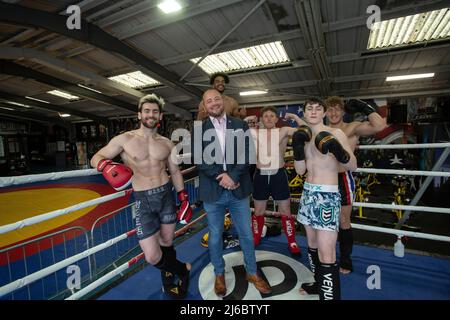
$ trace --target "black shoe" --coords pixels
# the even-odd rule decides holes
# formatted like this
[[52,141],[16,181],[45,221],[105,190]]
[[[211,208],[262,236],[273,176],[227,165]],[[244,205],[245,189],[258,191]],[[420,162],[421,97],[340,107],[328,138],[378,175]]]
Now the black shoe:
[[318,294],[318,287],[316,282],[311,282],[313,283],[302,283],[301,288],[302,290],[308,294],[312,295],[313,294]]

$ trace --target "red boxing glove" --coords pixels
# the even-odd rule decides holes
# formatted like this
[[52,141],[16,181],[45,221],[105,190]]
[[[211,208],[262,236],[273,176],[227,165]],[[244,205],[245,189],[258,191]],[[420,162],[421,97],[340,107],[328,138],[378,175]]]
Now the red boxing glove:
[[104,177],[108,182],[115,190],[120,191],[128,187],[132,181],[132,177],[133,173],[131,169],[125,165],[118,163],[113,162],[109,159],[103,159],[99,161],[97,166],[97,170],[102,173]]
[[191,220],[192,216],[192,210],[190,206],[188,193],[183,189],[182,191],[178,192],[178,200],[181,202],[179,210],[177,213],[177,218],[181,224],[186,224]]

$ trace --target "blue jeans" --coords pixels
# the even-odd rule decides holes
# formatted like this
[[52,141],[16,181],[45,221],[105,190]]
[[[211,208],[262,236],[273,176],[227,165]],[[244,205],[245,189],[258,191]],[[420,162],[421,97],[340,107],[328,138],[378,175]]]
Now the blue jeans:
[[251,218],[249,197],[242,199],[238,199],[228,190],[224,190],[218,200],[213,203],[204,203],[204,208],[207,214],[209,232],[208,243],[210,259],[214,267],[214,271],[216,275],[220,274],[224,274],[224,270],[225,264],[223,258],[223,240],[222,236],[224,227],[225,208],[229,209],[233,223],[237,231],[239,239],[239,243],[243,253],[245,268],[248,273],[253,275],[257,273],[255,253],[253,240],[253,236],[251,228]]

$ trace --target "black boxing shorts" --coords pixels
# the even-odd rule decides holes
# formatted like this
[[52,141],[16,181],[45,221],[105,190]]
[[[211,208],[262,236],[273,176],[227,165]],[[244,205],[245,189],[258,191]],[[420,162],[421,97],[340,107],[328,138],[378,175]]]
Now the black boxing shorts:
[[263,170],[256,168],[253,181],[253,200],[268,200],[270,195],[275,200],[286,200],[290,198],[290,192],[287,174],[284,167],[276,170]]
[[353,177],[351,171],[345,171],[347,172],[342,172],[338,173],[338,183],[339,191],[341,195],[341,205],[346,206],[346,205],[350,205],[354,202],[355,196],[355,182]]
[[172,183],[168,181],[168,183],[159,187],[143,191],[134,191],[134,195],[136,202],[136,222],[137,236],[140,241],[151,236],[160,230],[160,224],[172,224],[177,221],[176,214],[176,208],[174,196],[172,190]]

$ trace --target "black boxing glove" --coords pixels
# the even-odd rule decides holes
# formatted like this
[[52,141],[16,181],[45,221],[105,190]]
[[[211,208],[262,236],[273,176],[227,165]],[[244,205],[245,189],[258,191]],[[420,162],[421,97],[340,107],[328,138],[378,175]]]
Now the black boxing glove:
[[292,140],[292,145],[294,153],[294,160],[297,161],[305,160],[305,156],[304,147],[305,143],[310,141],[312,136],[312,132],[310,128],[305,125],[301,125],[298,129],[293,135]]
[[378,107],[373,100],[373,99],[368,102],[357,99],[351,99],[346,103],[345,107],[345,111],[350,114],[354,114],[359,112],[363,113],[368,116],[372,113],[374,112],[378,112]]
[[318,133],[315,139],[315,144],[317,148],[322,154],[326,154],[329,152],[331,152],[339,162],[344,164],[349,162],[350,158],[350,154],[345,150],[341,144],[332,134],[328,132],[323,131]]

